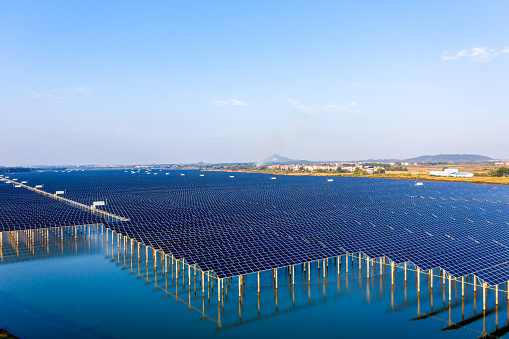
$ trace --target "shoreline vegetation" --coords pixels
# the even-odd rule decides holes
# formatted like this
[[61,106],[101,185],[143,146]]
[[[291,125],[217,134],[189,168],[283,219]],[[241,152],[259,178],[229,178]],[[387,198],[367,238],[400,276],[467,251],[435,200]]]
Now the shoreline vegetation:
[[[429,181],[450,182],[464,182],[478,184],[505,185],[509,185],[509,176],[490,176],[491,171],[496,170],[501,167],[488,166],[483,167],[482,171],[473,171],[478,169],[479,165],[451,165],[447,167],[458,168],[463,172],[474,172],[474,177],[464,178],[466,177],[447,177],[433,176],[429,175],[430,167],[416,169],[411,167],[406,171],[387,171],[384,173],[373,174],[359,173],[347,173],[327,172],[323,173],[319,172],[309,172],[291,171],[268,169],[264,169],[212,168],[206,168],[201,170],[212,171],[243,172],[246,173],[258,173],[276,175],[318,176],[331,177],[352,177],[375,178],[385,179],[404,180]],[[435,166],[430,170],[436,170]],[[443,166],[439,167],[441,171]]]
[[9,333],[7,330],[3,329],[0,328],[0,339],[19,339],[19,338]]

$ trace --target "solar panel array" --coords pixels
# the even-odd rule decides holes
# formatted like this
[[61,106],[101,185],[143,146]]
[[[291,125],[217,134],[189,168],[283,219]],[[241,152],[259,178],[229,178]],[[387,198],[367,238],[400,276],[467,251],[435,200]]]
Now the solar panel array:
[[0,231],[13,231],[54,227],[84,225],[88,224],[101,223],[101,219],[85,211],[76,208],[21,187],[17,187],[0,181]]
[[17,176],[34,184],[44,184],[44,190],[49,192],[66,189],[66,198],[90,205],[96,200],[107,200],[105,211],[131,219],[125,222],[103,222],[107,227],[178,258],[184,258],[190,265],[197,264],[202,270],[212,270],[221,278],[256,272],[340,255],[346,253],[362,252],[373,258],[386,256],[397,263],[410,261],[423,270],[440,267],[456,277],[472,273],[493,285],[509,280],[509,192],[508,186],[479,185],[462,183],[428,182],[416,187],[413,181],[360,178],[335,178],[331,183],[325,177],[279,176],[273,181],[270,175],[239,173],[185,171],[167,171],[137,172],[112,170],[63,173],[29,173]]

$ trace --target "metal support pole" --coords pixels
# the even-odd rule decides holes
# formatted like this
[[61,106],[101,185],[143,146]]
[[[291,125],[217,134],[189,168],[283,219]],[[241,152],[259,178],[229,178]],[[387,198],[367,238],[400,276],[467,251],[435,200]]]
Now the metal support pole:
[[260,272],[257,272],[257,276],[258,288],[258,293],[260,293]]
[[496,304],[498,307],[498,283],[495,287],[496,300]]
[[368,280],[370,277],[370,261],[369,257],[366,257],[366,262],[367,276]]
[[483,283],[483,311],[487,310],[486,309],[486,293],[487,283],[485,283],[487,282]]
[[393,261],[391,264],[391,283],[393,286],[394,282],[394,267],[395,269],[394,265],[395,265]]
[[221,300],[222,286],[221,281],[222,283],[222,279],[218,279],[218,301],[220,304]]
[[275,288],[278,289],[278,270],[276,267],[275,272]]
[[421,268],[417,267],[417,292],[420,293],[420,269]]
[[451,300],[451,275],[449,275],[449,303]]

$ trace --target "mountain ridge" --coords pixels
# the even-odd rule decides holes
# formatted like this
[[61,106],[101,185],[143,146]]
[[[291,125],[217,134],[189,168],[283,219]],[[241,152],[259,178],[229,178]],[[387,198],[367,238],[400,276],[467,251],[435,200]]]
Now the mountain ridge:
[[[377,163],[375,162],[384,163],[400,162],[417,163],[434,163],[438,162],[461,163],[470,163],[487,162],[496,160],[486,156],[473,154],[440,154],[436,155],[426,155],[405,159],[373,159],[350,161],[353,162],[370,162]],[[285,164],[308,163],[315,163],[338,162],[336,161],[320,161],[298,160],[281,156],[277,154],[274,154],[257,162],[260,164],[266,165],[277,164]],[[340,161],[344,163],[349,161]]]

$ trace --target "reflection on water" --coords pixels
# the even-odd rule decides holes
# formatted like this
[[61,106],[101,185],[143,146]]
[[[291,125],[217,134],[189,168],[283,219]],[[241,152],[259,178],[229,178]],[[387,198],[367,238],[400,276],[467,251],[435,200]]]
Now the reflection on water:
[[[421,323],[439,325],[437,330],[426,335],[449,337],[499,337],[509,333],[509,298],[505,292],[488,290],[486,297],[482,287],[474,283],[472,278],[456,281],[436,269],[431,276],[406,265],[397,266],[381,258],[375,260],[354,256],[334,258],[238,277],[219,280],[210,272],[202,272],[196,267],[161,253],[97,225],[78,226],[0,233],[0,261],[8,266],[25,261],[41,260],[80,254],[103,254],[105,259],[115,262],[121,270],[128,272],[127,279],[143,279],[168,300],[186,305],[188,311],[199,313],[201,319],[215,324],[217,335],[226,336],[237,328],[248,328],[291,314],[321,314],[326,304],[354,309],[353,298],[362,299],[365,304],[358,315],[368,314],[374,305],[384,305],[384,311],[379,315],[397,315],[401,324],[410,322],[417,329]],[[348,328],[348,324],[341,324],[341,332],[356,333],[356,328]],[[377,325],[372,317],[365,322]]]

